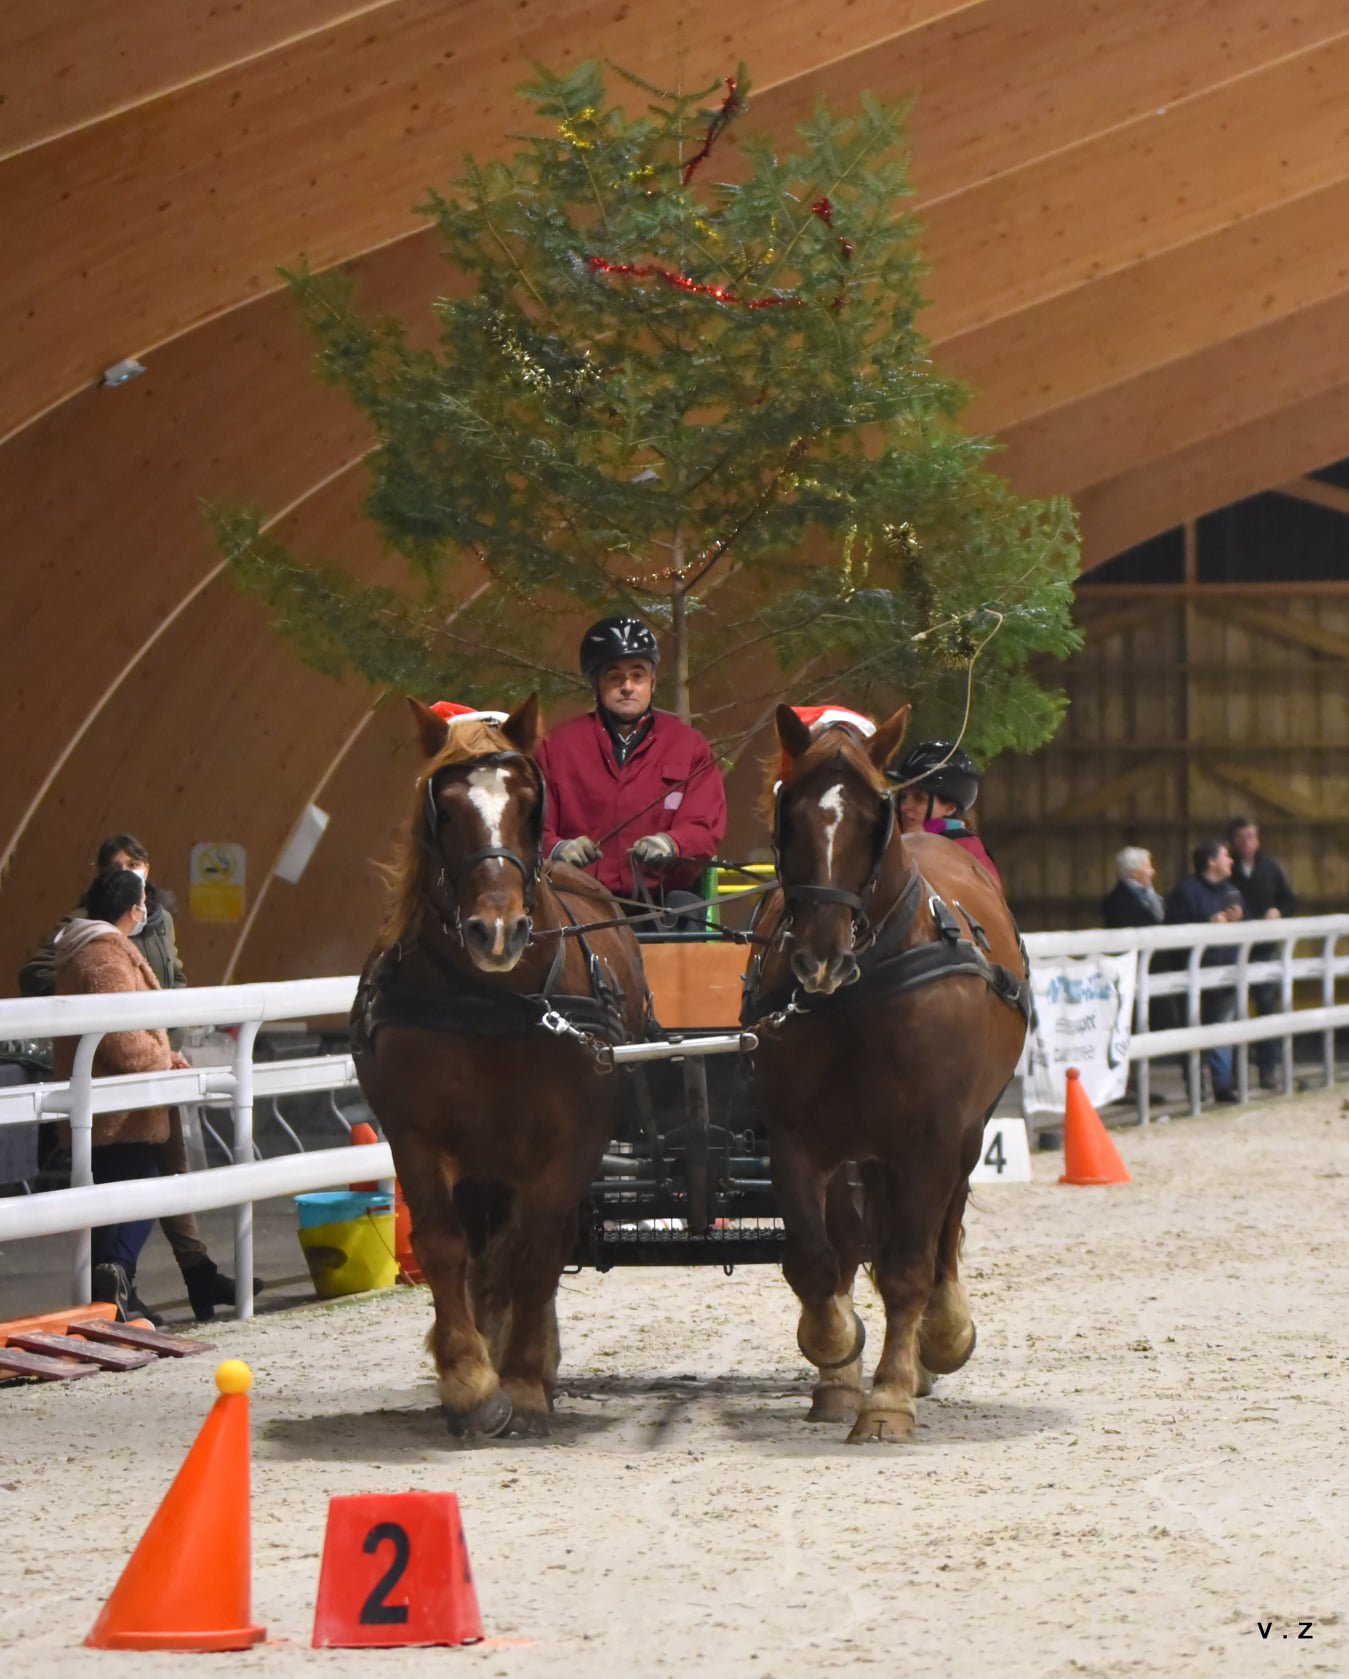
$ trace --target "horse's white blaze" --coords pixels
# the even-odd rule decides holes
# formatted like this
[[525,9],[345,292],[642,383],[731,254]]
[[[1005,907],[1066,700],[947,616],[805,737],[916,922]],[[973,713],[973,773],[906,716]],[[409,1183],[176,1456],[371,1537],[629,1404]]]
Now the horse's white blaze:
[[820,796],[818,803],[820,808],[825,815],[827,824],[826,837],[826,871],[832,876],[832,858],[836,831],[843,815],[843,788],[841,783],[830,788]]
[[502,821],[510,796],[505,773],[502,768],[485,768],[471,770],[468,779],[469,798],[487,828],[489,845],[498,846],[502,844]]

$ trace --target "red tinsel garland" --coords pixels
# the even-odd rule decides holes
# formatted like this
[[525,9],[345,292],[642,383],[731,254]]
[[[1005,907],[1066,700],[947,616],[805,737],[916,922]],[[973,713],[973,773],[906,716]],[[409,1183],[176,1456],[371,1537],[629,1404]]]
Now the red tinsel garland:
[[722,303],[742,305],[752,310],[780,306],[799,306],[803,299],[797,297],[772,296],[753,299],[746,299],[728,288],[698,282],[686,275],[674,270],[664,269],[651,264],[642,265],[613,262],[599,255],[593,255],[588,259],[592,271],[643,278],[657,277],[673,287],[690,293],[709,296]]
[[718,112],[711,119],[701,148],[687,163],[681,173],[681,183],[687,185],[694,171],[710,153],[716,141],[731,119],[742,107],[735,78],[728,77],[726,81],[727,93]]

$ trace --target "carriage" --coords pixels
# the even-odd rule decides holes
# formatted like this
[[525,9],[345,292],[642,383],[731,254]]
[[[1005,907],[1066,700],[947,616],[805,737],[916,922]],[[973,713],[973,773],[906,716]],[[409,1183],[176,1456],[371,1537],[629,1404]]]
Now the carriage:
[[603,1271],[619,1265],[721,1264],[780,1263],[784,1238],[771,1183],[768,1139],[747,1048],[754,1042],[738,1025],[746,948],[720,934],[721,896],[735,903],[739,876],[774,877],[771,865],[752,865],[747,869],[709,870],[705,879],[713,900],[707,929],[685,931],[659,927],[637,932],[659,1032],[649,1045],[634,1046],[647,1055],[625,1057],[615,1133],[599,1175],[583,1202],[575,1263]]

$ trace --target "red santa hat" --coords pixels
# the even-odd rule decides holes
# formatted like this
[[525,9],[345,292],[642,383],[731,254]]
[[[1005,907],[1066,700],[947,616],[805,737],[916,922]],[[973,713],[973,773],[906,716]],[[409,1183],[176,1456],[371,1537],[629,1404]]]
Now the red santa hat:
[[481,710],[455,702],[444,700],[433,703],[428,709],[451,724],[457,721],[479,720],[498,725],[506,721],[509,714],[503,711],[493,710]]
[[[874,721],[862,714],[848,708],[831,704],[812,706],[792,706],[792,710],[806,724],[812,735],[818,733],[831,726],[842,725],[852,728],[864,739],[875,735],[876,727]],[[785,778],[791,761],[784,749],[781,758],[779,775]]]

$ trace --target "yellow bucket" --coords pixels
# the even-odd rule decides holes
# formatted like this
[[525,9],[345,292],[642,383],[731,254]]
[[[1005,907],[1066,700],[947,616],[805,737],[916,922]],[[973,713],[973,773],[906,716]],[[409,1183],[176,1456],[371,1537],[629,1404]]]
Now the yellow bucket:
[[[297,1234],[318,1296],[327,1298],[394,1287],[397,1273],[392,1197],[361,1197],[373,1203],[354,1215],[313,1224],[306,1221],[320,1210],[312,1205],[320,1197],[297,1197],[297,1202],[310,1202],[310,1207],[300,1206],[301,1226]],[[347,1211],[352,1197],[331,1196],[333,1202],[348,1202]]]

